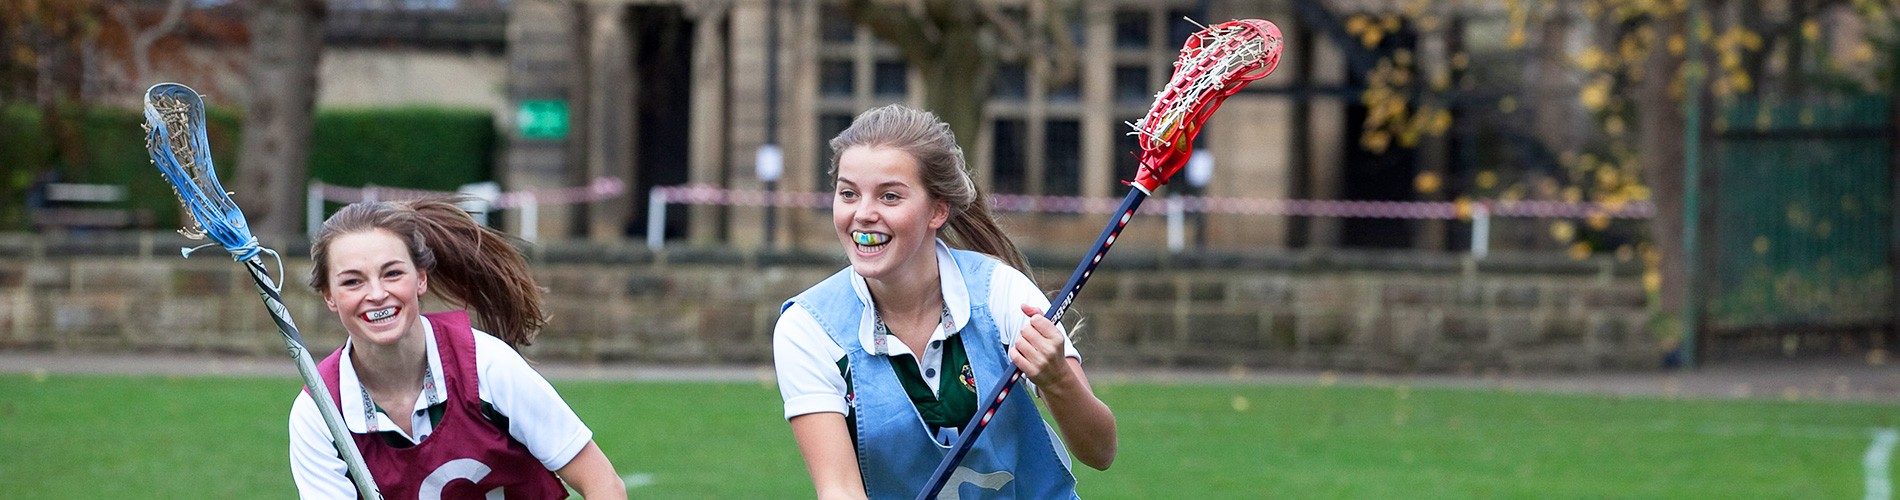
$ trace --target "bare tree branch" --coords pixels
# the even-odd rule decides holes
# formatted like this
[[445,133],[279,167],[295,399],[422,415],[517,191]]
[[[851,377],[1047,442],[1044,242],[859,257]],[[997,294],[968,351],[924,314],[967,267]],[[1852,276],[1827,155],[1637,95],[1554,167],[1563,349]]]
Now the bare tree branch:
[[928,60],[934,50],[936,30],[928,27],[917,19],[902,11],[903,7],[873,0],[845,0],[841,5],[842,10],[857,23],[868,28],[879,37],[894,44],[905,54],[905,58],[914,61]]
[[974,3],[977,8],[978,15],[982,15],[982,21],[996,31],[996,38],[1000,38],[997,50],[1004,59],[1024,59],[1024,57],[1034,57],[1035,49],[1031,49],[1033,43],[1022,31],[1022,27],[1016,27],[1016,23],[1022,23],[1023,19],[1009,19],[991,3],[978,0]]
[[973,2],[978,12],[995,30],[1005,47],[1016,48],[1028,47],[1031,43],[1021,28],[1016,25],[1022,20],[1010,19],[1003,15],[996,5],[984,0],[978,0]]
[[[1048,86],[1055,87],[1073,82],[1077,71],[1078,49],[1068,31],[1068,11],[1076,2],[1060,0],[1031,0],[1029,7],[1040,11],[1041,15],[1029,15],[1027,19],[1010,19],[993,0],[981,0],[974,3],[982,17],[1001,40],[1001,56],[1006,60],[1026,60],[1031,64],[1046,67],[1045,80]],[[1018,25],[1034,19],[1040,19],[1040,23],[1030,28],[1042,35],[1041,39],[1031,38],[1031,32]]]
[[145,30],[139,30],[130,5],[124,4],[117,5],[112,10],[112,15],[130,36],[130,45],[135,71],[131,78],[135,85],[151,72],[150,50],[157,40],[175,31],[180,22],[188,0],[171,0],[159,22]]
[[1079,50],[1069,32],[1069,10],[1078,3],[1073,1],[1055,0],[1042,0],[1040,4],[1044,11],[1042,28],[1054,50],[1040,53],[1039,58],[1049,65],[1045,83],[1050,89],[1071,83],[1076,79],[1078,71]]

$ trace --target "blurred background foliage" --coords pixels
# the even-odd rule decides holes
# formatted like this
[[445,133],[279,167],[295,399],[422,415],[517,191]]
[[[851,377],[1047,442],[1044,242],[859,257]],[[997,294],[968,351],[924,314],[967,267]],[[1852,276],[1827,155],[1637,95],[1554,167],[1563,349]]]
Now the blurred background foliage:
[[[314,181],[357,187],[373,183],[416,189],[452,191],[462,184],[491,180],[498,136],[487,110],[423,107],[375,109],[325,109],[316,113],[309,167]],[[61,156],[46,128],[40,111],[31,106],[17,105],[0,109],[0,165],[6,165],[0,197],[24,201],[35,183],[45,181],[116,185],[128,188],[125,207],[150,213],[158,229],[172,227],[178,220],[178,202],[165,183],[159,182],[144,147],[143,116],[139,110],[99,107],[62,107],[60,120],[72,125],[85,154],[76,158]],[[208,111],[208,133],[221,179],[232,179],[243,166],[235,148],[242,126],[238,109],[213,105]],[[28,230],[24,203],[0,203],[0,230]]]

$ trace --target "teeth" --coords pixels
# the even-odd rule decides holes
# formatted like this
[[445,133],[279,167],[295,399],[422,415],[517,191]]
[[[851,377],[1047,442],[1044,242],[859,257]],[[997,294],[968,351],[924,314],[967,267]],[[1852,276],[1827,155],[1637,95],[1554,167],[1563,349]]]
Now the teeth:
[[398,309],[394,308],[387,308],[366,313],[364,316],[368,321],[378,321],[395,315]]
[[867,246],[877,246],[888,242],[891,238],[887,235],[874,233],[858,232],[853,232],[852,235],[855,242],[860,245]]

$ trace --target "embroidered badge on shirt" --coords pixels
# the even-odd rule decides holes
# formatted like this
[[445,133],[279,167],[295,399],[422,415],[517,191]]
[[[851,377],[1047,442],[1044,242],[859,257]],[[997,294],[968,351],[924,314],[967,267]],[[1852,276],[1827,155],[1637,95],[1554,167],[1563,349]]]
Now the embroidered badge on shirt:
[[882,320],[880,314],[875,318],[874,339],[874,347],[873,354],[882,356],[889,354],[887,343],[887,338],[889,335],[889,330]]

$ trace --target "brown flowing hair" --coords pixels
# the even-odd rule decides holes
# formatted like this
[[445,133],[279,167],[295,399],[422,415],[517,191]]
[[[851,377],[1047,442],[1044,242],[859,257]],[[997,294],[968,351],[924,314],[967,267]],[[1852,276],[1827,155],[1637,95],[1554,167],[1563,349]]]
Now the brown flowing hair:
[[321,294],[329,287],[327,254],[331,243],[340,236],[383,229],[403,240],[417,269],[426,272],[433,290],[451,303],[475,312],[481,327],[516,348],[530,344],[548,319],[543,309],[543,289],[536,284],[524,256],[506,235],[477,223],[457,205],[463,197],[434,196],[411,201],[363,202],[348,205],[328,219],[312,242],[311,257],[314,263],[307,285]]
[[900,150],[917,160],[921,167],[920,176],[930,197],[947,201],[950,208],[947,229],[941,234],[952,247],[980,252],[997,258],[1027,275],[1033,276],[1025,257],[1003,230],[994,215],[990,202],[968,173],[964,154],[949,126],[933,113],[897,104],[891,104],[869,110],[859,115],[850,126],[829,142],[832,153],[829,172],[835,183],[839,159],[844,151],[857,147],[882,147]]

